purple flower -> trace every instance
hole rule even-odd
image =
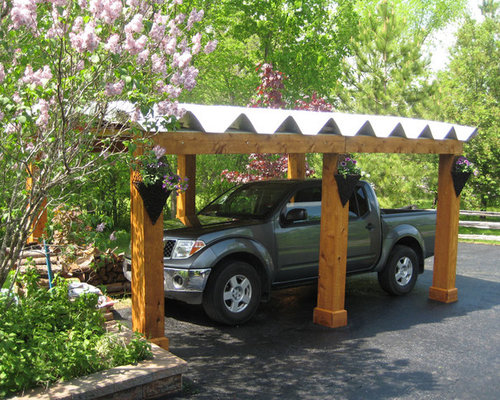
[[[116,240],[115,231],[114,231],[110,234],[109,239],[109,240],[114,241]]]
[[[155,154],[156,158],[159,159],[164,155],[165,155],[166,151],[165,149],[158,145],[152,149]]]
[[[99,232],[103,232],[103,231],[105,227],[105,223],[104,222],[99,224],[98,224],[96,228],[96,231]]]

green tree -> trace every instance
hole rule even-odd
[[[479,207],[484,210],[490,207],[500,207],[500,136],[497,131],[500,124],[500,75],[499,66],[500,54],[499,39],[500,35],[499,0],[484,0],[481,8],[484,18],[484,22],[478,22],[467,16],[457,35],[457,41],[451,52],[451,59],[448,70],[439,74],[439,90],[435,100],[440,106],[436,116],[456,123],[478,127],[478,134],[465,147],[465,155],[479,168],[479,175],[470,181],[469,189],[464,192],[463,199],[466,205]]]
[[[339,94],[342,101],[341,108],[350,111],[385,115],[416,116],[422,115],[433,91],[433,85],[429,81],[428,60],[423,57],[422,50],[424,35],[417,31],[409,35],[407,19],[396,12],[391,2],[383,1],[377,5],[373,13],[360,23],[359,33],[352,41],[353,56],[345,59],[343,64],[344,76],[344,86],[340,90]]]
[[[422,33],[427,37],[435,31],[445,27],[449,23],[462,16],[468,0],[394,0],[391,2],[394,12],[406,20],[407,30],[408,35],[412,35],[416,32]],[[369,18],[372,10],[376,8],[381,0],[359,0],[355,2],[355,10],[361,15],[362,19]]]
[[[338,107],[351,112],[412,117],[427,117],[435,107],[433,98],[436,88],[429,66],[429,60],[425,55],[425,44],[431,39],[431,34],[459,15],[465,2],[437,1],[423,0],[410,2],[395,0],[387,0],[380,2],[373,2],[373,8],[363,8],[358,35],[352,42],[352,55],[344,60],[344,71],[343,86],[339,91],[341,102]],[[370,179],[376,184],[382,205],[388,207],[412,204],[429,207],[434,203],[437,181],[437,157],[432,155],[371,155],[363,154],[358,156],[361,166],[371,175]],[[356,9],[361,10],[359,1]]]
[[[193,0],[185,4],[190,7],[194,6],[203,8],[206,12],[204,21],[210,34],[219,41],[219,47],[222,51],[198,60],[196,65],[202,74],[197,90],[183,98],[189,101],[217,102],[222,96],[222,103],[226,104],[233,100],[236,105],[247,105],[258,82],[257,72],[253,71],[257,64],[269,63],[289,77],[289,83],[285,97],[292,102],[307,93],[315,92],[321,97],[328,96],[332,93],[330,89],[340,76],[340,61],[347,52],[349,41],[357,27],[357,15],[353,10],[353,3],[349,0],[299,0],[223,0],[216,2],[204,0]],[[223,94],[212,89],[224,90]]]

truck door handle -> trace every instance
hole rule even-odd
[[[374,229],[374,225],[372,223],[368,223],[366,226],[366,229],[370,231],[372,231]]]

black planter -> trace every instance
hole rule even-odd
[[[451,172],[455,191],[457,197],[459,197],[465,185],[471,174],[470,172],[463,172],[453,171]]]
[[[164,190],[162,181],[159,181],[151,185],[146,185],[141,181],[139,182],[134,182],[134,185],[137,189],[143,201],[144,206],[149,217],[153,225],[154,225],[161,214],[168,198],[171,192],[170,190]]]
[[[343,207],[348,202],[354,191],[356,185],[362,176],[358,175],[349,175],[345,176],[340,174],[335,174],[335,179],[337,183],[340,199]]]

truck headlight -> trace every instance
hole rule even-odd
[[[201,240],[178,240],[174,249],[172,253],[172,259],[183,259],[187,258],[191,256],[207,245]]]

